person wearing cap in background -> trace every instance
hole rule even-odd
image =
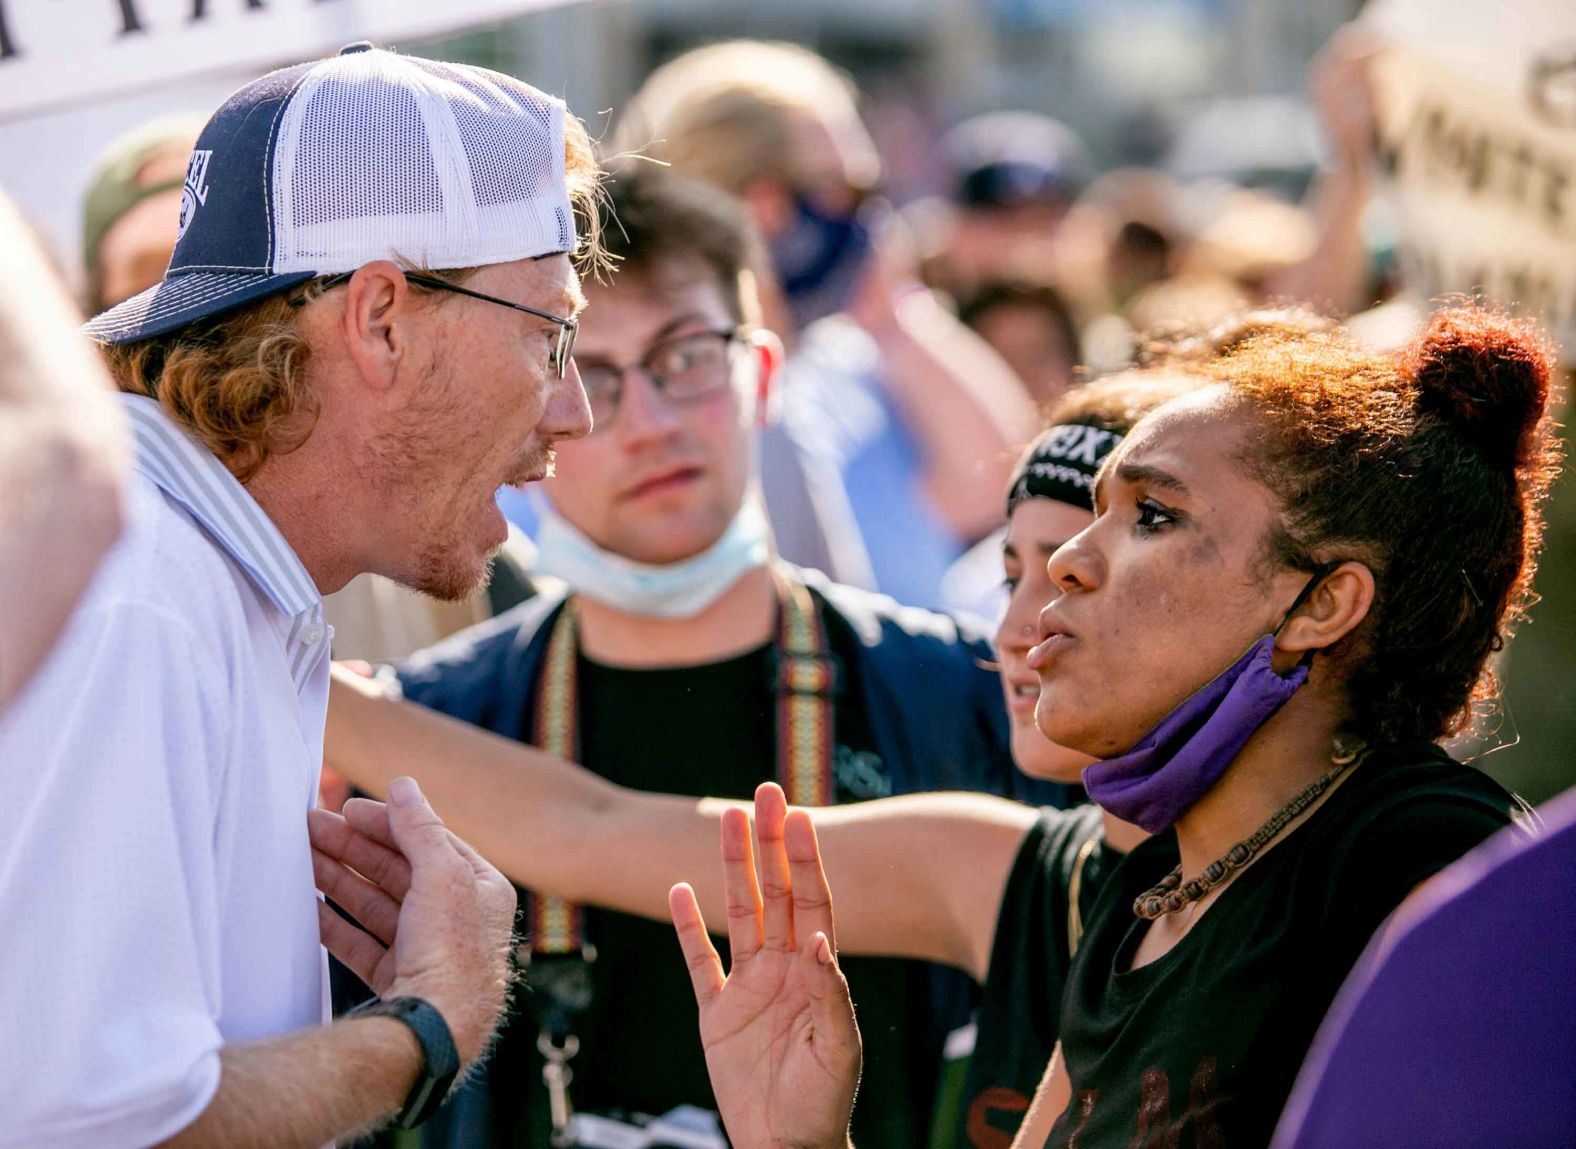
[[[876,588],[911,606],[936,607],[942,573],[964,548],[1000,524],[999,495],[1018,447],[1036,431],[1034,412],[1006,364],[921,285],[907,238],[879,197],[881,161],[859,113],[854,83],[820,56],[795,44],[733,40],[690,51],[657,69],[630,101],[615,128],[614,144],[672,162],[677,173],[708,182],[744,199],[770,250],[774,282],[765,283],[766,325],[780,335],[790,351],[782,382],[783,417],[789,436],[818,474],[842,487],[868,552]]]
[[[594,254],[597,167],[583,128],[556,99],[496,72],[392,55],[362,43],[333,58],[283,69],[241,88],[206,123],[186,169],[174,256],[161,283],[89,322],[85,331],[104,344],[137,445],[125,530],[70,621],[55,653],[0,726],[0,760],[27,765],[0,775],[0,913],[8,938],[0,1014],[9,1020],[0,1066],[0,1144],[36,1146],[316,1146],[389,1118],[419,1122],[488,1042],[504,1000],[515,896],[499,873],[445,829],[410,779],[390,787],[391,805],[355,802],[347,819],[313,810],[328,689],[328,639],[319,597],[368,569],[450,598],[468,592],[505,536],[494,489],[547,474],[556,440],[586,434],[591,417],[570,356],[581,297],[572,256]],[[359,1016],[325,1026],[324,944],[382,996]],[[317,885],[360,925],[316,900]]]
[[[95,315],[161,282],[177,239],[179,212],[189,157],[204,123],[204,116],[194,114],[161,118],[142,125],[112,141],[101,154],[83,202],[82,243],[86,309]]]
[[[1054,261],[1056,231],[1065,214],[1094,172],[1085,143],[1070,127],[1048,116],[1024,111],[1000,111],[977,116],[958,124],[941,141],[952,178],[946,201],[925,200],[910,209],[920,236],[925,282],[963,302],[997,281],[1044,280]]]

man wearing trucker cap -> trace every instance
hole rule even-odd
[[[197,142],[184,183],[177,248],[162,283],[91,321],[85,331],[104,345],[138,444],[126,526],[45,666],[0,726],[0,1018],[0,1143],[7,1146],[318,1145],[395,1116],[407,1125],[426,1115],[490,1038],[503,999],[514,893],[495,871],[445,829],[409,778],[390,788],[390,806],[361,802],[345,818],[313,810],[328,684],[329,637],[319,598],[368,570],[442,597],[467,593],[506,534],[492,497],[498,485],[541,479],[551,468],[554,441],[587,433],[589,413],[570,354],[581,297],[572,259],[595,253],[589,205],[599,176],[583,129],[556,100],[501,74],[380,52],[362,43],[331,59],[284,69],[242,88],[212,116]],[[320,940],[381,995],[368,1012],[324,1026],[325,962]],[[355,926],[315,900],[315,884],[360,923]]]

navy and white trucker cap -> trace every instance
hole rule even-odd
[[[479,67],[406,57],[360,43],[346,47],[335,57],[278,70],[241,88],[207,121],[190,158],[180,209],[179,239],[162,283],[88,321],[83,332],[102,343],[121,344],[147,339],[274,294],[319,276],[348,272],[377,259],[398,259],[433,270],[482,266],[574,250],[574,219],[565,184],[564,103],[520,81]]]

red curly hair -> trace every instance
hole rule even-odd
[[[1205,369],[1228,387],[1252,421],[1241,462],[1279,498],[1283,517],[1267,543],[1269,561],[1312,572],[1325,562],[1352,559],[1368,564],[1377,582],[1374,605],[1360,629],[1328,653],[1346,676],[1354,732],[1376,742],[1413,738],[1436,740],[1460,732],[1498,691],[1488,663],[1534,598],[1531,586],[1543,532],[1542,504],[1560,468],[1560,452],[1549,411],[1556,362],[1553,349],[1534,324],[1486,307],[1466,303],[1440,309],[1409,347],[1394,358],[1363,351],[1339,331],[1271,332],[1251,338]]]

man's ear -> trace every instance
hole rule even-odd
[[[785,349],[780,339],[775,333],[765,329],[755,329],[746,338],[746,344],[755,369],[755,408],[757,426],[764,427],[772,421],[774,386],[779,371],[785,359]]]
[[[1372,571],[1365,564],[1355,561],[1346,561],[1324,576],[1282,628],[1275,644],[1278,650],[1301,654],[1327,649],[1358,628],[1371,609],[1375,594],[1375,581]]]
[[[384,391],[393,386],[401,362],[408,354],[408,335],[403,322],[409,313],[413,296],[400,265],[386,259],[363,265],[352,275],[345,288],[345,305],[340,319],[341,333],[348,354],[365,385]]]

